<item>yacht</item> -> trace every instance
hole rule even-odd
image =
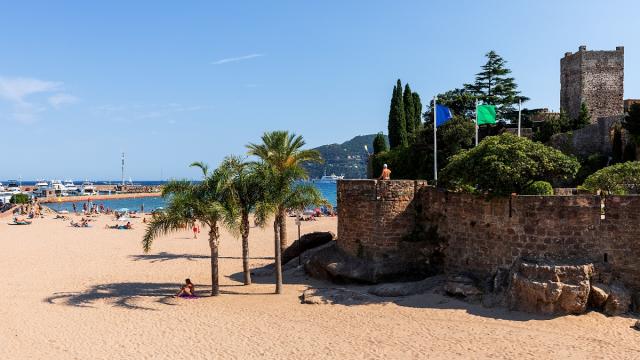
[[[88,181],[84,181],[86,182],[83,182],[80,188],[80,194],[83,195],[98,195],[98,193],[97,189],[93,183]]]
[[[3,185],[0,181],[0,192],[1,192],[5,190]]]
[[[48,182],[47,182],[43,180],[37,180],[36,184],[34,185],[34,189],[32,192],[34,196],[39,197],[45,197],[47,196],[47,192],[50,188]]]
[[[60,180],[51,180],[50,187],[53,190],[56,197],[63,196],[67,196],[67,190],[66,188]]]
[[[19,193],[21,192],[21,188],[19,182],[16,180],[8,180],[6,188],[6,191],[14,193]]]
[[[342,180],[344,179],[344,175],[338,176],[334,174],[330,174],[332,175],[325,175],[321,177],[318,181],[318,182],[323,183],[334,183],[338,181],[338,180]]]
[[[76,195],[80,190],[78,186],[74,184],[75,183],[71,180],[65,180],[63,184],[65,187],[69,195]]]

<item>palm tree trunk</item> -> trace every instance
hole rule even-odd
[[[286,220],[287,219],[286,212],[285,210],[280,210],[279,218],[280,226],[279,224],[280,242],[280,247],[282,253],[286,250],[288,243],[287,239]]]
[[[279,215],[276,215],[276,219],[274,221],[274,238],[275,242],[274,245],[275,257],[275,264],[276,286],[276,294],[282,294],[282,277],[281,254],[281,248],[279,232]]]
[[[219,247],[218,230],[216,225],[211,225],[211,228],[209,232],[209,242],[211,253],[211,279],[212,285],[211,292],[211,296],[219,296],[219,284],[218,263]]]
[[[249,266],[249,244],[248,242],[250,225],[249,224],[249,216],[248,212],[243,211],[242,216],[242,249],[243,263],[244,285],[251,285],[251,278]]]

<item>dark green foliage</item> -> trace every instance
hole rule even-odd
[[[591,124],[591,117],[589,113],[587,105],[583,102],[581,106],[578,118],[575,119],[573,123],[573,128],[574,130],[583,128],[587,125]]]
[[[530,185],[525,188],[522,193],[524,195],[553,195],[554,193],[552,185],[548,182],[544,181],[535,181]]]
[[[418,93],[414,92],[412,95],[413,96],[414,114],[414,129],[415,129],[414,133],[417,135],[417,134],[420,129],[422,125],[422,106],[421,99]]]
[[[463,116],[470,119],[474,117],[476,96],[472,93],[464,89],[454,89],[437,95],[438,103],[439,104],[447,106],[452,111],[453,115]],[[429,108],[427,113],[430,120],[432,121],[433,117],[432,113],[433,103],[431,100]]]
[[[640,145],[640,104],[636,103],[632,104],[626,117],[623,123],[623,127],[631,136],[636,145]]]
[[[386,138],[382,132],[379,132],[375,137],[373,141],[373,150],[374,154],[378,154],[383,152],[388,151],[387,142]]]
[[[534,140],[545,143],[549,141],[552,136],[559,133],[570,131],[572,125],[565,111],[561,111],[559,116],[549,117],[538,129],[534,135]]]
[[[608,161],[608,157],[601,153],[594,153],[585,158],[580,159],[580,168],[575,178],[574,184],[582,184],[588,176],[603,168],[607,166]]]
[[[559,151],[528,139],[508,133],[486,138],[478,146],[468,150],[464,150],[453,156],[448,164],[441,172],[441,184],[446,187],[454,189],[466,185],[475,186],[477,189],[499,195],[507,195],[513,193],[520,193],[532,183],[539,180],[550,181],[567,181],[573,179],[579,168],[579,162],[574,158],[566,155]]]
[[[415,126],[414,122],[415,118],[415,107],[413,103],[413,94],[408,83],[405,86],[403,96],[403,106],[405,114],[405,125],[407,136],[408,143],[412,143],[415,136]]]
[[[624,162],[629,161],[636,161],[636,146],[633,142],[629,142],[625,145],[623,155],[623,160]]]
[[[19,194],[15,194],[11,196],[10,201],[11,204],[25,204],[29,203],[30,199],[29,195],[28,194],[24,194],[20,193]]]
[[[630,161],[609,166],[602,169],[589,176],[583,184],[583,188],[591,192],[595,193],[600,190],[616,195],[637,194],[640,187],[640,162],[636,161]]]
[[[399,78],[397,84],[394,88],[390,106],[388,125],[388,129],[390,148],[393,149],[399,147],[403,147],[408,145],[406,126],[405,112],[403,102],[402,86]]]
[[[622,162],[623,158],[623,150],[624,152],[623,146],[621,129],[617,127],[614,129],[612,143],[612,162],[613,164]]]
[[[528,98],[518,95],[521,93],[517,89],[517,85],[513,77],[509,77],[511,70],[505,67],[506,61],[493,50],[486,54],[487,61],[482,67],[482,71],[477,74],[474,84],[465,84],[465,89],[478,97],[483,103],[488,104],[496,105],[498,114],[505,112],[514,110],[514,104],[518,104],[518,98],[525,102]]]

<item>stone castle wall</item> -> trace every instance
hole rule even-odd
[[[338,221],[338,247],[350,254],[366,259],[395,258],[401,253],[407,237],[418,228],[437,236],[444,244],[443,268],[446,273],[470,272],[480,277],[491,276],[500,268],[509,268],[519,257],[544,257],[563,261],[586,260],[593,262],[633,289],[640,290],[640,196],[612,196],[604,198],[590,195],[568,196],[514,196],[506,198],[488,198],[468,194],[444,192],[428,186],[422,181],[386,181],[363,180],[359,181],[340,181],[338,185],[338,201],[340,214]],[[604,217],[600,217],[603,203]]]
[[[585,46],[580,46],[578,52],[573,53],[567,52],[560,62],[561,91],[560,98],[561,107],[572,119],[578,116],[582,102],[586,103],[590,111],[591,119],[594,123],[601,117],[618,116],[624,113],[623,97],[624,67],[624,48],[620,46],[613,51],[587,51]]]

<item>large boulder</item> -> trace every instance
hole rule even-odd
[[[606,315],[615,316],[623,314],[628,311],[631,304],[631,294],[621,283],[615,283],[610,286],[610,292],[608,298],[604,304],[603,311]]]
[[[448,277],[446,283],[445,281],[444,289],[447,294],[452,296],[465,298],[471,300],[478,300],[482,296],[482,292],[476,285],[474,280],[464,275],[454,275]]]
[[[593,308],[600,309],[604,305],[607,300],[609,296],[610,290],[609,286],[601,283],[592,283],[590,290],[589,303]]]
[[[516,310],[534,313],[551,314],[580,314],[586,311],[590,290],[590,280],[594,271],[593,264],[558,264],[545,260],[523,260],[516,263],[513,268],[507,296],[509,307]]]
[[[395,297],[406,296],[423,293],[428,291],[443,284],[445,280],[445,275],[436,275],[420,281],[410,282],[386,283],[371,287],[368,291],[371,294],[382,297]]]
[[[315,248],[331,241],[335,240],[336,237],[334,233],[329,231],[330,232],[315,232],[306,234],[301,236],[299,240],[294,241],[282,254],[282,264],[286,264],[293,259],[299,256],[307,250]]]
[[[376,284],[381,282],[390,281],[413,280],[420,272],[410,263],[404,263],[393,259],[389,261],[381,260],[369,260],[355,257],[345,253],[336,246],[336,242],[329,242],[322,246],[303,253],[304,270],[311,276],[317,278],[331,281],[335,283],[363,283]]]

